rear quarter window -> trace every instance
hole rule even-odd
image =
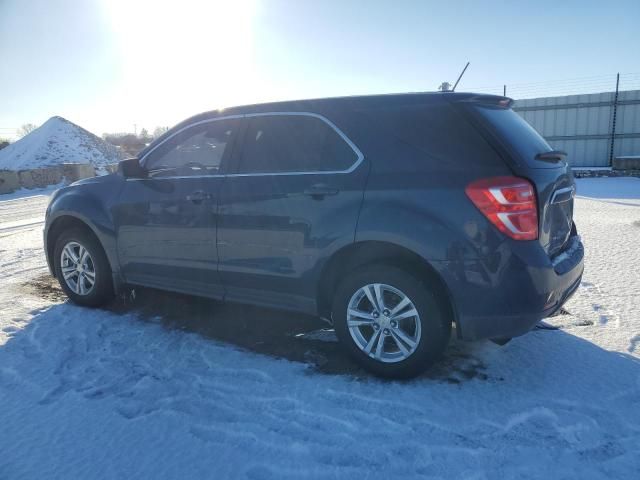
[[[517,156],[516,160],[523,160],[529,167],[538,168],[557,168],[559,164],[536,160],[535,156],[540,153],[551,151],[552,147],[547,142],[532,126],[512,109],[486,105],[473,106],[474,110],[497,138],[503,144]]]
[[[406,105],[362,112],[376,126],[375,133],[367,138],[365,155],[380,155],[390,159],[410,158],[414,168],[421,171],[430,170],[464,171],[484,169],[488,166],[504,169],[504,163],[495,151],[474,125],[466,118],[465,114],[447,102],[416,105]]]

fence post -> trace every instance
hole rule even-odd
[[[613,164],[614,146],[615,142],[616,122],[617,110],[619,87],[619,78],[620,74],[618,72],[616,79],[616,88],[613,103],[612,127],[611,130],[610,153],[609,158],[609,166],[612,168]]]
[[[503,85],[503,96],[507,97],[506,96],[506,85]]]

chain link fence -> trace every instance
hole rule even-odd
[[[464,88],[469,91],[505,95],[515,99],[514,109],[537,130],[541,133],[554,148],[567,151],[571,165],[580,168],[608,167],[627,164],[629,160],[640,161],[640,73],[629,73],[586,77],[548,82],[526,83],[488,87]]]

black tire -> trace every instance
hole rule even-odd
[[[446,299],[438,298],[426,280],[420,280],[413,275],[397,267],[378,264],[364,266],[349,275],[340,283],[335,293],[332,310],[332,318],[336,334],[344,347],[357,363],[374,374],[386,378],[412,378],[423,372],[440,358],[446,347],[450,337],[452,320],[447,314],[444,302]],[[421,334],[413,352],[407,357],[393,363],[385,363],[366,354],[357,344],[350,332],[347,322],[347,310],[352,297],[362,288],[371,284],[386,284],[399,290],[410,299],[419,315]],[[412,321],[417,323],[418,319]]]
[[[112,273],[111,268],[103,248],[97,239],[92,233],[85,230],[76,228],[65,231],[57,238],[54,249],[54,270],[61,287],[70,300],[79,305],[90,307],[97,307],[105,304],[114,298],[114,291]],[[95,281],[92,288],[85,295],[81,295],[73,291],[69,286],[63,276],[62,271],[61,257],[63,249],[70,241],[79,244],[87,250],[91,259],[93,267],[95,271]]]

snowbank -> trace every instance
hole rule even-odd
[[[92,164],[99,173],[104,172],[107,165],[117,163],[120,159],[120,154],[116,148],[79,126],[59,116],[51,118],[41,126],[21,139],[0,151],[0,170],[20,171],[38,169],[66,164]]]

